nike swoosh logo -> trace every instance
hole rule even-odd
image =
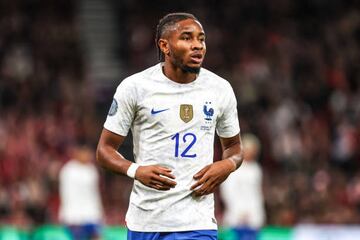
[[[165,109],[158,110],[154,110],[154,107],[151,111],[151,114],[154,115],[165,111],[169,110],[169,108]]]

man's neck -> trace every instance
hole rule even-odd
[[[162,68],[162,70],[165,76],[171,80],[178,83],[184,84],[192,82],[197,78],[197,74],[195,73],[184,72],[183,70],[178,67],[176,67],[173,65],[167,62],[165,62]]]

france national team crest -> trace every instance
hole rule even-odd
[[[212,102],[206,102],[204,106],[203,107],[203,111],[205,115],[205,120],[210,121],[212,121],[212,118],[214,114],[214,109],[210,107],[211,103]]]
[[[208,101],[203,105],[203,109],[205,124],[200,127],[200,129],[205,131],[209,131],[213,128],[212,127],[214,112],[214,108],[211,107],[211,103],[212,102]]]
[[[118,108],[118,104],[115,98],[114,98],[109,111],[108,114],[110,116],[112,116],[116,114]]]
[[[180,118],[186,123],[187,123],[193,119],[193,106],[189,104],[181,104],[180,107]]]

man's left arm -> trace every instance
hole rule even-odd
[[[216,187],[220,185],[232,172],[239,168],[243,160],[243,150],[240,135],[238,134],[229,138],[224,138],[220,137],[220,140],[222,148],[222,160],[218,161],[206,166],[193,176],[197,181],[191,188],[195,196],[200,196],[209,194],[215,191]]]

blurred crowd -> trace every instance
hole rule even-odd
[[[84,69],[77,24],[75,20],[75,9],[73,1],[19,1],[0,1],[0,154],[0,224],[11,224],[23,226],[28,226],[57,221],[58,195],[58,171],[62,164],[68,160],[68,149],[74,142],[93,138],[95,121],[93,119],[94,103],[91,97],[91,90],[84,79]]]
[[[335,0],[299,1],[283,0],[207,1],[175,2],[155,0],[121,1],[108,1],[117,14],[118,32],[114,32],[123,43],[116,50],[124,71],[114,83],[105,104],[93,97],[96,91],[87,79],[88,71],[80,41],[76,1],[0,0],[0,225],[5,223],[20,226],[32,226],[46,222],[57,222],[58,201],[58,173],[60,168],[68,159],[68,148],[77,141],[86,141],[95,148],[97,140],[106,116],[102,114],[110,105],[113,92],[121,79],[156,63],[157,55],[153,39],[158,19],[170,11],[185,11],[194,13],[202,22],[207,35],[207,46],[208,50],[205,67],[230,81],[237,95],[240,124],[243,133],[253,133],[260,139],[262,147],[259,161],[264,173],[263,185],[266,214],[266,224],[289,226],[299,223],[360,223],[360,9],[356,0],[348,1]],[[105,221],[110,224],[123,224],[131,183],[129,179],[102,171],[102,185],[106,217]],[[223,206],[221,197],[217,194],[217,214],[221,222]],[[125,155],[132,151],[127,147]]]

